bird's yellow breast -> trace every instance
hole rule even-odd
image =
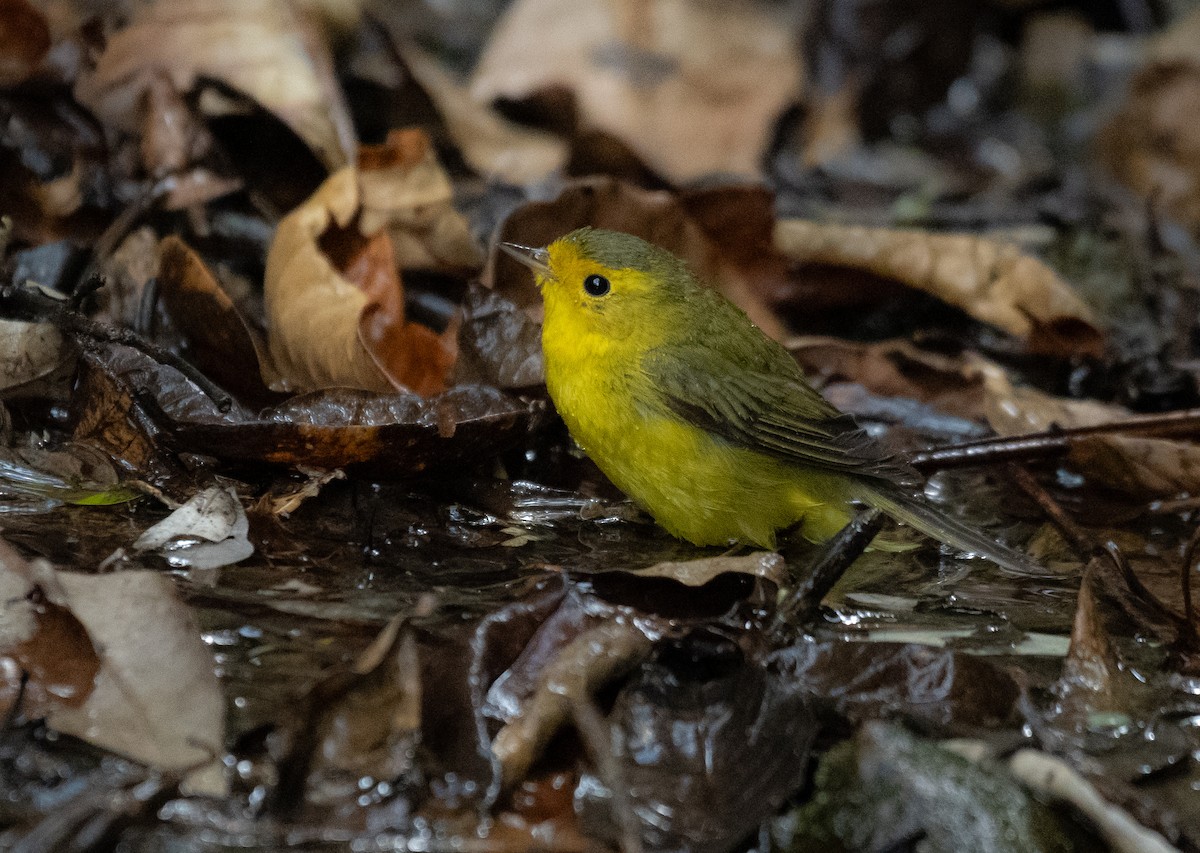
[[[640,368],[648,344],[645,339],[612,338],[592,328],[571,309],[548,298],[543,340],[548,390],[573,437],[614,484],[654,516],[670,533],[698,544],[723,545],[736,540],[774,548],[775,532],[804,518],[806,535],[819,541],[835,533],[848,519],[845,500],[823,501],[844,491],[840,479],[805,471],[803,478],[795,467],[752,450],[735,447],[674,415],[657,401],[655,389]]]

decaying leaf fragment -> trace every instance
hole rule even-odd
[[[366,149],[358,168],[348,167],[331,176],[312,197],[281,221],[268,255],[265,278],[265,304],[269,326],[269,359],[262,364],[263,377],[273,389],[297,391],[343,386],[378,392],[409,389],[428,396],[444,390],[457,353],[455,324],[440,334],[406,319],[398,267],[462,271],[476,267],[480,260],[464,219],[453,209],[451,184],[435,158],[427,137],[418,130],[393,134],[385,147]]]
[[[125,571],[104,575],[87,575],[55,570],[47,565],[26,563],[12,547],[0,542],[0,580],[8,590],[19,590],[0,618],[6,645],[10,636],[20,644],[17,617],[25,623],[24,635],[36,642],[39,634],[28,629],[30,610],[19,610],[35,585],[40,596],[57,608],[58,637],[73,636],[78,642],[63,645],[57,652],[73,656],[75,670],[86,674],[92,667],[87,656],[98,655],[98,667],[88,685],[77,679],[52,685],[50,706],[44,709],[47,726],[163,770],[191,770],[186,783],[196,792],[215,794],[225,789],[218,756],[223,748],[225,704],[210,654],[187,607],[180,600],[170,579],[154,571]],[[78,628],[64,627],[63,620],[75,620],[86,634],[80,638]]]
[[[605,130],[630,145],[646,164],[676,181],[687,181],[713,172],[756,177],[776,119],[799,95],[803,73],[787,5],[741,0],[731,3],[678,0],[626,3],[615,0],[523,0],[512,5],[496,28],[476,70],[471,92],[479,99],[522,98],[549,87],[565,87],[574,93],[584,128]]]
[[[777,250],[796,261],[862,269],[927,292],[981,320],[1027,340],[1032,350],[1043,340],[1074,353],[1099,355],[1102,338],[1090,309],[1062,278],[1044,263],[1011,244],[969,234],[934,234],[915,229],[876,228],[785,219],[775,225],[774,240]]]
[[[158,551],[174,567],[215,568],[244,560],[253,554],[254,548],[248,539],[249,526],[247,516],[233,487],[212,486],[203,490],[169,516],[143,532],[133,544],[135,551]]]
[[[353,127],[336,80],[327,46],[301,5],[277,0],[164,0],[138,6],[128,25],[111,36],[93,71],[77,81],[75,97],[105,122],[133,134],[141,129],[141,104],[155,75],[166,73],[179,93],[191,92],[201,78],[213,78],[246,95],[287,124],[331,171],[351,161],[356,144]],[[229,103],[212,101],[200,107],[218,115]]]

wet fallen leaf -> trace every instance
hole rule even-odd
[[[136,551],[155,551],[161,554],[171,566],[209,569],[240,562],[253,554],[255,548],[248,540],[249,523],[235,489],[231,487],[212,486],[200,492],[166,518],[144,531],[132,544]]]
[[[620,820],[619,803],[623,800],[646,850],[726,851],[735,847],[802,785],[808,773],[808,749],[818,727],[799,685],[753,661],[737,657],[726,647],[706,656],[703,650],[693,648],[646,663],[622,688],[607,719],[617,771],[606,780],[602,764],[584,776],[577,789],[576,804],[589,835],[613,838],[612,825]]]
[[[879,850],[921,839],[922,849],[938,853],[972,849],[1005,853],[1064,852],[1073,849],[1053,814],[1015,782],[1001,765],[977,765],[933,743],[925,742],[896,726],[877,722],[864,725],[854,738],[837,745],[823,757],[817,771],[815,797],[795,813],[796,831],[785,846],[789,850]]]
[[[658,563],[652,566],[630,572],[638,577],[659,578],[668,578],[688,586],[703,586],[722,574],[729,572],[750,575],[771,581],[781,587],[787,579],[786,561],[780,554],[773,552],[758,552],[739,556],[718,556],[685,561],[673,561]]]
[[[544,368],[541,345],[541,324],[535,320],[513,300],[495,290],[473,283],[467,291],[459,340],[459,357],[455,369],[455,381],[484,383],[505,389],[526,389],[541,385],[544,381]]]
[[[9,511],[46,511],[65,504],[100,506],[126,502],[138,497],[142,493],[122,485],[108,455],[88,444],[71,442],[52,449],[33,445],[0,449],[0,494],[7,494],[2,506]]]
[[[827,707],[853,722],[903,715],[936,726],[992,726],[1015,718],[1020,689],[1011,674],[985,659],[952,649],[939,649],[923,645],[889,642],[855,643],[806,640],[771,654],[771,665],[805,685],[816,708]]]
[[[824,264],[863,270],[927,292],[985,322],[1025,339],[1030,349],[1042,341],[1056,344],[1050,354],[1101,354],[1104,340],[1087,305],[1053,269],[1014,245],[968,234],[938,234],[912,229],[873,228],[787,219],[776,224],[774,241],[778,251],[800,263]]]
[[[75,87],[75,96],[104,122],[133,134],[141,129],[139,105],[156,73],[167,72],[176,92],[190,93],[204,77],[214,79],[248,96],[288,125],[331,171],[353,160],[356,137],[335,78],[328,47],[302,6],[275,0],[163,0],[138,7],[127,25],[112,35],[92,72],[80,78]],[[201,111],[227,109],[227,101],[218,106],[201,98]]]
[[[161,478],[177,489],[190,481],[182,471],[165,472],[172,450],[209,454],[222,459],[324,468],[347,468],[349,473],[369,473],[372,478],[420,475],[443,466],[458,467],[504,449],[525,436],[543,407],[539,403],[519,400],[493,388],[461,385],[429,400],[410,394],[381,395],[342,389],[299,396],[256,415],[238,407],[224,414],[184,376],[129,348],[107,345],[83,356],[77,435],[89,437],[120,455],[122,461],[153,481]]]
[[[46,713],[49,727],[164,770],[189,770],[188,785],[197,793],[219,794],[225,787],[218,758],[224,747],[225,702],[214,669],[213,660],[187,607],[179,598],[170,579],[156,572],[128,571],[105,575],[84,575],[42,567],[40,586],[47,600],[61,609],[58,616],[76,618],[99,655],[99,670],[84,701],[59,702]],[[11,547],[0,548],[4,576],[27,573],[26,565]],[[59,691],[70,700],[65,684]]]
[[[330,177],[314,195],[281,222],[267,259],[265,290],[270,360],[263,363],[263,375],[271,387],[282,390],[306,390],[343,386],[379,392],[411,389],[428,396],[444,389],[455,359],[457,330],[453,325],[441,335],[407,320],[397,267],[467,270],[479,261],[464,219],[452,209],[452,190],[423,132],[409,131],[391,135],[387,146],[365,150],[359,169],[348,167]]]
[[[799,97],[802,73],[791,17],[787,8],[760,2],[740,2],[730,5],[674,0],[632,5],[615,2],[522,0],[508,8],[478,64],[470,91],[479,99],[520,99],[552,86],[567,87],[576,97],[583,129],[599,128],[628,143],[651,168],[679,182],[713,173],[758,176],[776,118]]]

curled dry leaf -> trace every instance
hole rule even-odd
[[[779,339],[785,334],[782,326],[762,295],[783,286],[787,279],[787,260],[771,250],[767,236],[774,219],[772,193],[757,187],[726,186],[675,195],[666,191],[646,191],[606,177],[573,181],[552,201],[527,203],[512,213],[499,229],[498,240],[542,247],[577,227],[590,226],[628,232],[660,245],[683,258],[701,279],[712,284],[748,314],[768,334]],[[540,299],[527,270],[511,258],[494,252],[485,281],[540,320]]]
[[[1180,440],[1112,435],[1098,435],[1072,444],[1069,460],[1081,473],[1112,488],[1143,498],[1169,496],[1183,492],[1194,493],[1200,486],[1200,445]],[[985,404],[987,420],[999,435],[1015,435],[1061,427],[1080,427],[1120,421],[1132,415],[1123,407],[1093,401],[1058,398],[1030,388],[1015,388],[999,368],[991,366],[986,369]]]
[[[75,574],[26,564],[10,546],[0,544],[0,577],[18,576],[27,584],[36,583],[47,601],[55,605],[60,639],[70,636],[76,640],[56,651],[77,657],[75,666],[88,669],[87,654],[100,654],[93,686],[80,703],[68,694],[65,682],[45,719],[49,727],[161,769],[190,771],[187,782],[195,792],[215,794],[224,790],[220,762],[215,758],[223,750],[225,703],[213,666],[213,660],[187,607],[181,602],[170,579],[156,572],[128,571],[104,575]],[[89,641],[85,648],[76,628],[64,628],[61,620],[76,619]]]
[[[156,74],[167,73],[177,92],[190,93],[202,78],[215,79],[253,99],[291,128],[331,171],[352,160],[356,142],[352,124],[333,72],[333,63],[321,34],[300,5],[276,0],[165,0],[138,6],[127,26],[113,34],[91,73],[78,79],[75,96],[104,122],[132,133],[140,131],[140,104]]]
[[[1200,8],[1184,16],[1151,46],[1146,64],[1134,76],[1123,104],[1097,138],[1097,153],[1103,164],[1133,190],[1200,234],[1200,130],[1192,119],[1200,110]]]
[[[13,86],[25,80],[35,71],[50,48],[51,38],[49,26],[43,14],[26,0],[0,0],[0,86]]]
[[[407,320],[397,266],[462,271],[478,266],[479,259],[465,220],[453,209],[451,184],[435,158],[427,137],[418,130],[392,134],[385,146],[365,149],[359,168],[347,167],[329,178],[315,194],[280,223],[266,262],[265,302],[269,325],[269,360],[263,361],[263,378],[276,389],[305,390],[343,386],[378,392],[410,389],[427,396],[444,390],[457,353],[457,329],[454,324],[441,335]]]
[[[496,28],[476,70],[471,92],[480,99],[520,99],[550,87],[564,87],[574,93],[584,128],[605,130],[624,141],[652,168],[679,182],[712,173],[757,176],[777,117],[798,98],[803,74],[788,7],[764,2],[710,3],[697,0],[658,0],[646,3],[624,3],[619,0],[523,0],[512,5]]]
[[[923,290],[981,320],[1026,340],[1029,349],[1046,348],[1053,354],[1101,354],[1103,338],[1087,305],[1053,269],[1012,244],[970,234],[936,234],[914,229],[877,228],[786,219],[775,226],[774,241],[778,251],[799,262],[860,269]]]

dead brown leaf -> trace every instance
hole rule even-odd
[[[437,163],[427,137],[420,130],[393,133],[385,146],[365,148],[358,168],[348,167],[331,176],[311,198],[281,221],[268,255],[265,279],[265,304],[269,326],[269,359],[263,362],[263,377],[273,389],[298,391],[341,386],[379,392],[410,389],[428,395],[444,390],[455,359],[457,329],[453,324],[442,335],[406,320],[398,267],[437,269],[458,272],[476,267],[479,259],[464,219],[453,208],[450,182]]]
[[[178,501],[189,497],[189,478],[172,459],[171,451],[201,453],[228,460],[323,468],[341,468],[377,477],[408,477],[490,456],[525,437],[541,411],[540,403],[519,400],[487,386],[457,386],[432,399],[390,391],[382,395],[342,388],[301,395],[256,414],[237,406],[225,414],[180,374],[125,346],[106,345],[82,355],[79,385],[74,401],[78,437],[88,437],[111,452],[142,479],[163,484]]]
[[[698,0],[658,0],[648,3],[623,3],[618,0],[522,0],[508,7],[476,69],[471,90],[477,99],[520,99],[548,87],[564,87],[576,95],[582,130],[605,130],[628,144],[650,168],[679,183],[713,173],[757,176],[777,117],[799,97],[803,73],[788,7],[751,0],[715,4]]]
[[[259,352],[266,345],[246,323],[223,288],[200,256],[177,236],[169,235],[159,245],[159,295],[174,324],[184,337],[189,359],[206,375],[247,404],[264,404],[277,401],[260,379]]]
[[[1120,180],[1136,192],[1191,228],[1194,233],[1200,233],[1200,130],[1193,119],[1200,110],[1200,10],[1184,16],[1151,46],[1146,63],[1133,78],[1124,102],[1107,126],[1097,135],[1097,153],[1100,160]]]
[[[165,0],[138,6],[127,26],[113,34],[91,73],[78,79],[75,96],[104,122],[133,134],[141,130],[141,103],[156,76],[166,73],[177,93],[191,92],[201,78],[212,78],[249,97],[290,127],[331,171],[351,162],[355,148],[355,135],[323,36],[301,6],[280,0]],[[229,101],[203,103],[200,110],[227,110]]]
[[[0,0],[0,86],[12,86],[24,81],[35,71],[50,48],[51,38],[49,26],[43,14],[26,0]]]
[[[969,234],[936,234],[914,229],[876,228],[787,219],[775,225],[774,238],[776,250],[801,263],[826,264],[864,270],[902,283],[931,294],[981,320],[1027,340],[1027,349],[1039,342],[1051,341],[1064,349],[1047,354],[1085,354],[1100,356],[1104,337],[1095,324],[1092,312],[1072,288],[1047,265],[1009,243]]]

